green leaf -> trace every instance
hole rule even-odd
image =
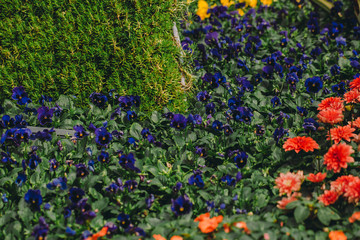
[[[340,218],[340,216],[328,207],[322,207],[324,208],[320,208],[317,213],[317,216],[320,222],[327,226],[330,224],[331,220],[339,220]]]
[[[211,199],[211,195],[205,191],[203,190],[199,190],[198,193],[204,200],[208,200]]]
[[[309,217],[310,213],[310,211],[308,207],[306,206],[300,205],[296,207],[294,214],[295,219],[297,223],[301,223],[302,222]]]
[[[10,183],[14,181],[9,177],[2,177],[4,178],[0,179],[0,186],[2,186],[6,184],[6,183]]]
[[[187,135],[187,141],[190,140],[193,142],[196,141],[197,137],[196,133],[192,132],[191,133]]]
[[[9,221],[13,218],[15,218],[16,214],[13,212],[11,211],[6,213],[1,217],[0,218],[0,227],[4,226]]]
[[[139,140],[142,138],[141,133],[142,129],[143,129],[141,125],[140,124],[135,122],[135,123],[132,124],[130,128],[130,135]]]
[[[286,205],[286,209],[293,209],[302,204],[301,203],[300,201],[294,201],[292,202],[291,202]]]
[[[109,202],[108,199],[109,198],[103,198],[93,203],[92,204],[92,208],[95,209],[96,209],[100,212],[106,207],[107,207]]]
[[[48,211],[46,213],[47,217],[53,221],[56,221],[56,214],[54,212]]]
[[[339,63],[339,65],[342,69],[348,67],[346,66],[350,66],[350,60],[349,60],[345,58],[341,57],[339,59],[338,65]]]
[[[159,113],[157,111],[153,111],[155,112],[152,112],[151,119],[154,123],[158,123],[159,121]]]
[[[176,145],[180,148],[181,148],[185,145],[185,141],[182,136],[177,135],[176,134],[173,138]]]
[[[72,102],[71,98],[67,96],[63,95],[60,95],[57,101],[57,103],[61,108],[66,109],[70,109],[70,105],[71,107],[73,103]]]

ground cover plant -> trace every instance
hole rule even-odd
[[[166,105],[174,111],[183,111],[187,108],[186,95],[179,83],[183,72],[186,67],[179,66],[179,57],[180,52],[173,38],[172,25],[182,14],[183,5],[172,0],[166,1],[153,0],[145,1],[132,0],[126,1],[109,0],[69,1],[58,0],[44,1],[4,1],[0,6],[0,24],[1,34],[0,43],[1,47],[0,54],[1,63],[0,80],[1,99],[9,98],[14,87],[22,85],[34,101],[38,100],[44,92],[56,98],[61,94],[76,95],[75,105],[85,107],[88,103],[88,96],[95,91],[102,91],[107,92],[115,88],[121,95],[142,94],[143,100],[142,111],[149,112],[162,109]],[[187,83],[192,84],[185,73]]]
[[[193,65],[199,91],[191,100],[187,114],[172,112],[166,108],[161,112],[155,111],[148,115],[138,110],[144,100],[137,95],[122,95],[115,90],[109,93],[94,92],[88,97],[91,103],[89,109],[75,108],[73,97],[61,95],[57,100],[43,95],[39,101],[31,101],[26,90],[20,86],[14,88],[10,99],[4,101],[1,109],[2,149],[0,189],[2,197],[0,204],[0,238],[5,239],[97,239],[102,238],[127,239],[360,239],[358,202],[360,198],[359,161],[359,116],[360,86],[358,54],[359,40],[358,27],[353,17],[349,3],[335,2],[330,15],[306,1],[277,1],[213,2],[197,1],[189,5],[187,17],[182,21],[182,47],[187,53],[186,61]],[[52,128],[73,128],[76,132],[74,137],[62,138],[54,134]],[[43,132],[31,133],[28,125],[47,127]]]

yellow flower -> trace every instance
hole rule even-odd
[[[240,16],[242,16],[246,13],[241,9],[238,9],[238,12]]]
[[[271,6],[270,5],[272,4],[272,0],[260,0],[263,5]]]
[[[221,4],[224,6],[229,7],[234,4],[234,1],[228,0],[221,0]]]
[[[207,2],[203,0],[199,0],[198,5],[197,15],[202,19],[200,20],[204,20],[206,18],[210,17],[210,14],[207,13],[209,6],[208,8],[208,4]]]
[[[198,5],[199,10],[201,8],[203,8],[206,9],[204,8],[208,9],[208,3],[204,0],[199,0]]]
[[[247,6],[248,4],[251,8],[255,8],[257,4],[257,0],[246,0]]]

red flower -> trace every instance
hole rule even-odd
[[[169,239],[172,240],[182,240],[184,239],[180,236],[179,236],[175,235],[177,236],[173,236]]]
[[[203,221],[209,219],[210,219],[210,213],[208,212],[209,213],[202,214],[195,218],[194,221],[195,222],[200,221],[198,222]]]
[[[214,231],[218,226],[218,224],[222,222],[223,218],[223,216],[219,216],[211,218],[210,217],[210,213],[205,213],[195,218],[194,222],[199,221],[199,225],[198,226],[202,233],[210,233]]]
[[[330,183],[331,187],[330,186],[331,191],[333,191],[337,192],[338,195],[343,195],[341,194],[345,193],[346,189],[348,186],[350,182],[354,182],[355,181],[360,180],[359,178],[352,175],[347,175],[349,176],[343,176],[339,177],[334,181],[333,181]]]
[[[357,78],[350,82],[350,87],[351,89],[355,89],[360,90],[360,77]]]
[[[286,209],[286,205],[290,203],[298,200],[297,198],[301,196],[301,193],[295,192],[289,197],[285,197],[281,199],[281,200],[277,202],[277,207],[280,209]]]
[[[102,237],[106,235],[107,233],[108,227],[103,227],[99,232],[94,234],[91,236],[85,239],[88,240],[96,240],[100,237]]]
[[[329,192],[329,190],[325,190],[324,194],[318,197],[318,200],[324,204],[326,206],[330,205],[331,204],[335,203],[339,196],[336,192],[330,190]]]
[[[343,101],[340,97],[330,97],[321,101],[321,102],[318,106],[318,110],[322,111],[323,110],[333,109],[334,110],[339,110],[344,111],[344,107],[343,103],[344,99]]]
[[[153,238],[156,240],[166,240],[166,238],[165,238],[159,234],[153,234]]]
[[[287,196],[290,196],[293,191],[299,191],[301,187],[301,185],[303,178],[301,175],[302,171],[298,171],[298,173],[297,174],[289,172],[285,174],[284,173],[280,173],[280,176],[275,180],[276,186],[273,188],[278,188],[280,193],[280,196],[284,194],[287,194]]]
[[[231,226],[229,224],[225,223],[226,224],[223,224],[224,231],[225,233],[229,233],[231,230]]]
[[[316,175],[312,173],[311,172],[307,178],[310,181],[314,183],[322,182],[326,177],[328,175],[325,173],[320,173],[320,172],[316,174]]]
[[[347,238],[345,234],[344,235],[343,231],[330,231],[329,236],[330,240],[347,240]]]
[[[351,122],[348,122],[348,124],[352,127],[360,128],[360,117],[358,117],[358,118]]]
[[[346,197],[347,198],[349,203],[358,203],[360,199],[360,179],[358,178],[354,180],[356,181],[349,182],[348,186],[346,187],[345,188],[344,197]]]
[[[349,91],[344,94],[344,97],[347,103],[359,103],[360,101],[360,93],[358,89],[354,89],[350,91]]]
[[[354,212],[350,218],[349,216],[349,221],[350,223],[354,223],[356,221],[360,219],[360,211],[356,212]]]
[[[248,228],[246,222],[241,221],[233,223],[233,226],[238,228],[240,229],[244,229],[244,231],[246,234],[250,234],[251,232]]]
[[[350,155],[355,152],[354,151],[351,146],[350,146],[343,143],[339,144],[334,144],[328,151],[325,155],[324,158],[324,166],[325,164],[327,166],[327,170],[333,170],[335,174],[336,173],[340,172],[341,167],[342,168],[347,168],[347,163],[354,162],[354,157],[353,159]]]
[[[336,128],[334,128],[330,129],[330,132],[331,138],[336,144],[340,142],[342,139],[348,141],[350,141],[350,138],[355,136],[355,134],[353,132],[357,129],[353,128],[352,128],[348,125],[344,126],[339,126]],[[328,135],[326,136],[328,136],[327,140],[330,140],[330,136]]]
[[[314,151],[314,149],[319,149],[319,145],[310,137],[304,137],[306,136],[301,137],[300,136],[296,137],[287,139],[283,146],[283,147],[285,150],[286,151],[295,150],[296,154],[300,152],[300,150],[304,150],[306,152],[310,151]]]
[[[323,110],[319,112],[317,116],[320,122],[332,124],[338,123],[342,121],[343,121],[344,115],[343,115],[341,110],[327,109],[328,110]]]

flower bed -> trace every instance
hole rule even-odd
[[[199,91],[190,102],[191,107],[186,116],[164,109],[163,113],[153,112],[149,118],[138,110],[142,99],[138,96],[117,96],[116,92],[106,95],[99,93],[90,94],[90,109],[74,108],[72,97],[62,96],[54,102],[48,97],[42,97],[39,103],[32,103],[22,86],[13,89],[12,99],[3,102],[2,121],[2,155],[0,189],[2,196],[0,222],[0,237],[6,239],[31,237],[38,239],[95,239],[111,237],[115,239],[307,239],[359,239],[359,218],[360,182],[358,166],[360,79],[357,73],[359,66],[356,50],[359,44],[356,22],[347,11],[351,6],[335,3],[330,15],[315,11],[313,6],[305,1],[288,2],[250,1],[235,4],[230,1],[210,2],[201,1],[190,4],[188,17],[182,22],[182,45],[187,54],[186,60],[193,64]],[[76,137],[61,138],[52,133],[51,128],[74,128]],[[37,125],[50,128],[33,134],[28,127]],[[146,121],[137,121],[142,115]]]

